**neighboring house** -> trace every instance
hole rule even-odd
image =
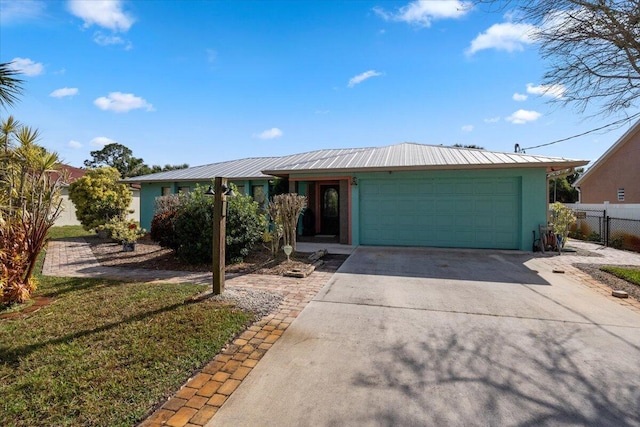
[[[69,197],[69,185],[84,175],[85,169],[78,168],[64,164],[60,168],[60,174],[55,174],[54,179],[61,175],[67,177],[61,188],[62,208],[62,212],[56,220],[54,226],[77,225],[81,225],[77,219],[75,207]],[[140,191],[139,186],[130,186],[132,193],[132,201],[128,209],[132,211],[127,217],[139,222],[140,216]]]
[[[640,119],[573,184],[579,190],[580,198],[580,203],[597,204],[608,202],[614,204],[640,204]]]
[[[307,196],[309,204],[302,221],[306,234],[339,236],[340,243],[359,245],[421,246],[531,250],[533,241],[532,231],[547,222],[547,174],[586,165],[587,161],[514,153],[506,153],[464,148],[403,143],[384,147],[322,150],[282,157],[252,158],[218,163],[130,178],[123,181],[141,184],[141,226],[150,228],[156,196],[191,190],[197,184],[208,188],[215,176],[225,177],[238,186],[242,192],[267,201],[269,194],[269,180],[275,176],[288,179],[290,191]]]
[[[74,225],[80,225],[80,224],[75,215],[75,207],[69,197],[69,185],[81,177],[84,176],[85,170],[64,164],[60,166],[60,174],[56,174],[53,178],[56,179],[60,175],[65,176],[66,173],[66,178],[62,184],[61,190],[62,206],[62,211],[54,224],[55,226]]]

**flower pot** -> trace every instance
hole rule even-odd
[[[124,252],[128,252],[135,251],[136,242],[123,242],[123,246],[122,251]]]

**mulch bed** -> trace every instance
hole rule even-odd
[[[640,286],[636,285],[607,272],[600,270],[601,265],[583,264],[574,264],[574,266],[601,282],[607,285],[613,290],[621,290],[625,291],[632,297],[638,301],[640,301]],[[619,267],[638,268],[638,266],[615,266]]]
[[[102,239],[97,236],[84,237],[90,245],[92,252],[100,264],[104,266],[158,270],[165,270],[195,272],[211,272],[212,264],[190,264],[177,257],[173,250],[162,247],[147,237],[138,240],[134,252],[122,252],[122,244],[116,243],[108,239]],[[279,254],[274,260],[268,248],[258,244],[242,263],[226,265],[226,273],[246,274],[250,273],[280,275],[287,271],[298,269],[304,270],[314,263],[308,259],[310,254],[298,252],[291,255],[289,262],[284,254]]]

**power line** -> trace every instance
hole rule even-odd
[[[631,116],[621,119],[600,127],[572,136],[560,139],[547,143],[535,146],[524,148],[520,148],[518,143],[516,146],[516,152],[520,152],[524,153],[526,149],[527,150],[534,149],[555,144],[561,142],[573,139],[608,128],[609,127],[617,125],[630,121],[639,116],[640,116],[640,112]]]

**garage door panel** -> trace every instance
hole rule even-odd
[[[519,248],[520,187],[519,178],[464,179],[448,178],[423,180],[415,179],[397,179],[389,181],[361,179],[359,183],[360,211],[360,235],[362,244],[494,248]]]

